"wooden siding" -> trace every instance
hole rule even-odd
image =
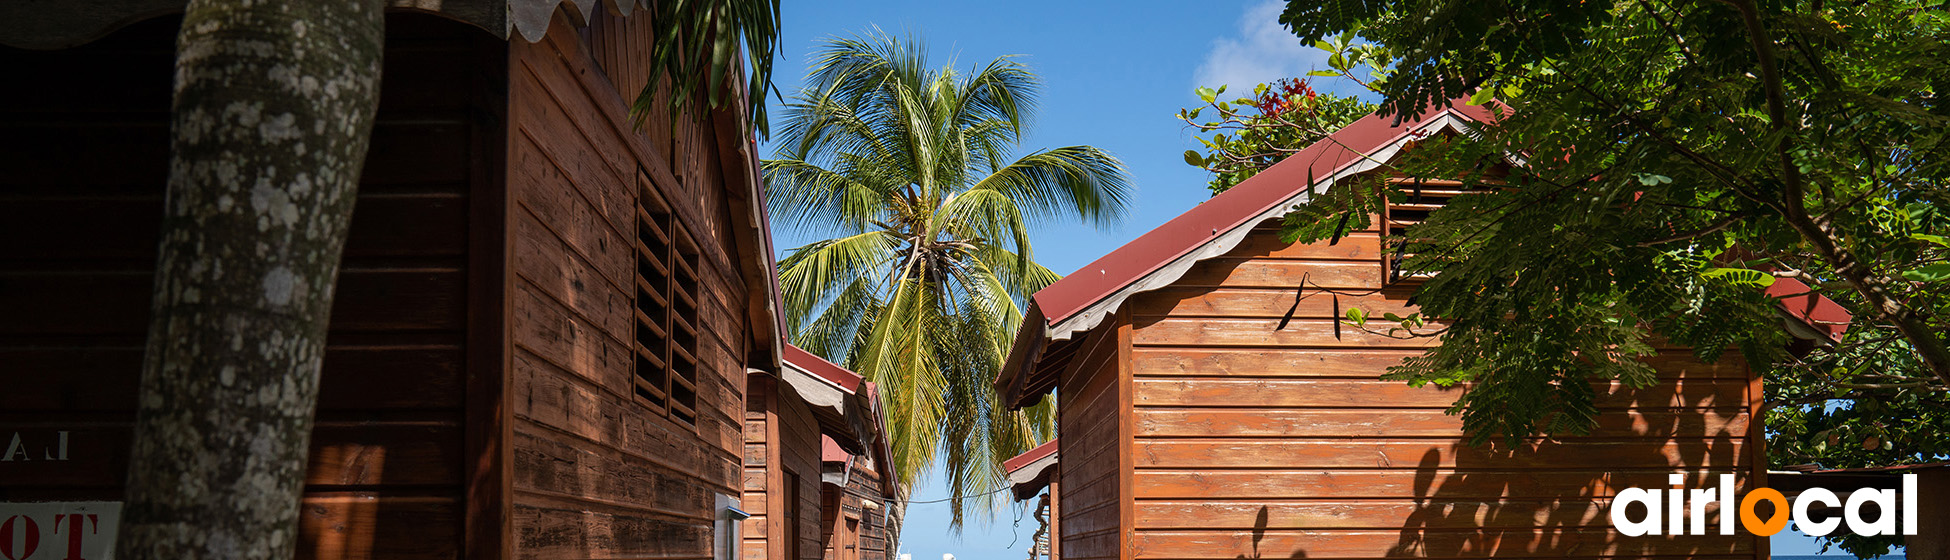
[[[1124,503],[1130,507],[1128,549],[1133,557],[1167,559],[1453,557],[1631,557],[1754,558],[1765,554],[1763,539],[1715,537],[1624,538],[1609,529],[1606,497],[1627,486],[1665,488],[1669,473],[1684,472],[1693,488],[1713,485],[1712,474],[1735,473],[1748,488],[1757,466],[1750,416],[1758,385],[1736,355],[1709,366],[1678,350],[1651,359],[1665,383],[1639,391],[1599,382],[1600,425],[1593,434],[1484,450],[1463,444],[1458,417],[1443,414],[1456,393],[1378,380],[1384,370],[1433,342],[1395,339],[1343,326],[1336,337],[1332,296],[1319,294],[1294,303],[1298,280],[1357,291],[1381,288],[1377,231],[1354,232],[1337,244],[1281,244],[1274,228],[1257,229],[1232,253],[1197,264],[1173,287],[1136,296],[1129,303],[1130,471],[1136,480]],[[1105,475],[1085,447],[1120,420],[1091,396],[1112,386],[1099,378],[1066,378],[1063,388],[1084,387],[1077,397],[1064,396],[1064,555],[1075,558],[1108,556],[1074,535],[1104,528],[1108,515],[1092,515],[1105,490],[1083,486]],[[1341,296],[1340,308],[1362,307],[1372,315],[1409,312],[1404,295],[1390,289],[1371,296]],[[1277,328],[1292,308],[1291,323]]]
[[[496,258],[469,246],[474,237],[493,238],[499,224],[475,221],[476,200],[496,198],[505,44],[470,26],[425,15],[389,15],[381,100],[343,263],[324,362],[300,536],[300,558],[455,558],[462,555],[466,501],[481,470],[470,472],[468,456],[481,448],[464,434],[471,398],[466,378],[500,368],[474,354],[470,342],[495,337],[493,321],[470,322],[469,298],[493,288],[472,264]],[[70,50],[35,52],[0,48],[0,64],[21,87],[0,88],[0,213],[0,432],[31,437],[70,431],[71,460],[0,463],[0,501],[121,499],[148,317],[168,163],[170,85],[177,17],[164,17],[131,25],[101,40]]]
[[[510,43],[509,82],[510,301],[514,555],[519,558],[653,557],[669,559],[712,558],[714,495],[741,493],[747,324],[742,309],[748,293],[733,262],[724,192],[711,130],[686,118],[681,127],[689,136],[675,155],[655,134],[670,127],[669,117],[644,123],[643,133],[631,126],[626,101],[635,91],[618,92],[595,55],[647,56],[647,39],[639,32],[595,40],[558,14],[544,41]],[[697,238],[699,285],[696,307],[681,318],[698,327],[694,346],[697,365],[695,421],[647,405],[635,392],[634,327],[636,209],[641,196],[668,201],[676,226]]]
[[[1078,346],[1068,368],[1059,375],[1059,455],[1062,465],[1058,482],[1065,491],[1059,537],[1061,551],[1067,560],[1115,560],[1123,557],[1125,535],[1119,531],[1130,526],[1123,503],[1129,500],[1125,479],[1129,477],[1127,451],[1131,433],[1126,427],[1129,383],[1120,374],[1120,340],[1128,340],[1128,316],[1119,314],[1074,344]]]
[[[744,521],[741,559],[746,560],[820,560],[823,546],[820,431],[810,406],[793,394],[784,384],[765,374],[751,374],[745,418],[743,504],[752,517]],[[797,547],[789,540],[797,536]]]
[[[824,560],[890,560],[890,532],[887,524],[888,498],[882,491],[882,474],[876,464],[867,456],[855,456],[848,467],[847,486],[843,489],[835,489],[830,485],[822,485],[834,498],[828,505],[833,507],[833,511],[821,511],[826,537]],[[849,528],[847,521],[853,519],[854,525]],[[875,504],[871,509],[865,505],[869,502]]]

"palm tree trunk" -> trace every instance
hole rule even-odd
[[[290,558],[295,550],[300,496],[333,288],[377,103],[384,25],[380,0],[318,0],[283,2],[192,0],[179,34],[172,122],[172,159],[151,320],[117,557],[125,559]]]

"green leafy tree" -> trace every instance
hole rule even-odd
[[[1737,349],[1767,377],[1772,460],[1840,467],[1932,461],[1950,451],[1944,403],[1950,380],[1950,215],[1946,215],[1946,131],[1950,131],[1950,15],[1938,1],[1855,2],[1723,0],[1493,0],[1291,1],[1280,21],[1333,54],[1333,72],[1364,82],[1383,97],[1382,112],[1410,117],[1447,103],[1489,103],[1502,116],[1468,134],[1428,140],[1396,164],[1407,176],[1464,179],[1473,190],[1407,232],[1408,269],[1435,273],[1415,295],[1424,314],[1448,320],[1440,347],[1391,371],[1391,378],[1468,387],[1455,407],[1480,440],[1588,430],[1593,423],[1593,382],[1615,380],[1639,387],[1657,382],[1639,360],[1661,339],[1692,348],[1706,359]],[[1845,307],[1856,319],[1843,341],[1789,352],[1779,305],[1759,289],[1790,278]],[[1333,236],[1343,218],[1358,225],[1387,198],[1407,196],[1395,186],[1337,189],[1288,216],[1287,233],[1298,240]],[[1891,539],[1831,539],[1859,556],[1884,553]]]
[[[827,239],[792,249],[779,265],[789,322],[796,344],[843,363],[881,386],[896,473],[911,482],[943,458],[950,490],[957,496],[975,496],[985,512],[1005,483],[1002,461],[1053,435],[1052,407],[1047,403],[1016,413],[1000,405],[990,385],[1006,356],[1028,297],[1057,278],[1031,259],[1030,228],[1061,218],[1099,225],[1113,223],[1124,214],[1129,189],[1123,164],[1109,154],[1089,146],[1058,147],[1012,158],[1034,105],[1039,82],[1029,70],[1006,56],[960,73],[952,66],[930,67],[920,43],[877,34],[827,42],[804,87],[784,108],[777,158],[763,163],[773,215],[781,225]],[[963,520],[964,500],[953,501],[955,527]]]
[[[1199,87],[1196,92],[1207,106],[1180,110],[1178,118],[1207,136],[1196,137],[1207,149],[1202,153],[1193,149],[1185,152],[1185,163],[1213,172],[1214,177],[1207,187],[1216,195],[1253,176],[1289,155],[1317,142],[1336,130],[1374,111],[1375,106],[1354,98],[1316,92],[1308,79],[1286,79],[1255,86],[1253,95],[1228,102],[1218,100],[1226,88]],[[1202,120],[1201,115],[1207,109],[1214,111],[1210,120]]]

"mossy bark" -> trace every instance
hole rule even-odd
[[[297,544],[299,505],[333,289],[378,99],[384,23],[380,0],[191,0],[179,35],[172,112],[172,157],[156,284],[117,558],[127,559],[290,558]]]

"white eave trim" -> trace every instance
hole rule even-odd
[[[1058,464],[1059,453],[1053,452],[1048,455],[1031,462],[1009,473],[1007,478],[1012,485],[1021,485],[1030,483],[1034,481],[1050,468]]]
[[[1136,294],[1164,288],[1176,282],[1196,263],[1226,254],[1239,245],[1259,223],[1284,215],[1293,207],[1307,202],[1315,194],[1324,192],[1341,180],[1379,168],[1391,160],[1412,141],[1450,129],[1469,134],[1471,121],[1452,109],[1446,110],[1415,127],[1405,130],[1380,148],[1352,161],[1315,182],[1311,186],[1263,210],[1257,215],[1217,234],[1209,240],[1115,292],[1102,298],[1066,319],[1048,327],[1045,334],[1049,340],[1067,340],[1079,333],[1093,329],[1118,310],[1127,299]],[[1517,158],[1511,158],[1515,163],[1522,164]]]
[[[789,362],[785,362],[781,377],[783,381],[808,404],[817,408],[827,408],[840,417],[846,417],[848,397],[853,393],[835,383]]]

